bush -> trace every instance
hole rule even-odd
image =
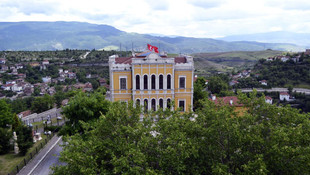
[[[4,154],[8,152],[9,152],[10,148],[10,140],[12,136],[10,132],[9,133],[9,129],[1,128],[0,129],[0,154]]]
[[[21,125],[17,130],[17,142],[20,152],[21,155],[25,155],[30,147],[32,147],[33,143],[32,130],[32,128],[27,126]]]

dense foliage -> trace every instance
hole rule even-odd
[[[307,174],[310,170],[309,158],[310,154],[310,123],[308,114],[300,114],[298,110],[288,107],[279,107],[265,103],[264,98],[257,98],[255,93],[248,96],[240,94],[240,99],[244,106],[244,111],[239,113],[233,107],[225,106],[216,106],[212,101],[205,101],[202,108],[197,111],[197,117],[190,113],[168,112],[159,112],[155,115],[145,115],[143,121],[140,121],[140,109],[134,107],[130,104],[116,102],[111,105],[106,115],[101,115],[99,119],[88,122],[80,122],[85,134],[78,133],[66,138],[63,152],[61,154],[60,160],[67,163],[54,168],[54,174],[187,174]],[[87,107],[81,103],[82,107]]]
[[[63,135],[69,134],[70,135],[78,132],[82,132],[83,131],[81,127],[80,121],[84,121],[85,122],[90,121],[96,119],[101,115],[99,114],[104,114],[108,111],[109,107],[109,101],[105,100],[104,92],[100,91],[95,92],[90,94],[87,94],[82,92],[78,92],[70,101],[68,105],[63,108],[63,110],[62,114],[69,120],[63,128],[61,129],[60,134]]]
[[[33,142],[32,132],[32,128],[28,126],[22,125],[17,129],[16,135],[17,133],[17,142],[19,149],[21,155],[25,155],[27,152],[29,148],[31,148],[34,143]]]
[[[309,70],[310,64],[310,57],[308,56],[304,56],[302,55],[301,59],[300,57],[300,62],[295,63],[294,61],[290,60],[286,62],[283,62],[279,60],[274,61],[270,61],[260,60],[258,64],[255,65],[254,70],[255,71],[261,75],[257,79],[259,80],[267,80],[269,84],[273,87],[282,87],[289,84],[293,85],[302,84],[310,84],[310,68]]]

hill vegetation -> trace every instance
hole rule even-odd
[[[194,58],[195,64],[195,68],[197,72],[197,74],[202,75],[210,74],[220,72],[230,72],[234,70],[238,70],[245,69],[251,67],[252,67],[256,64],[258,60],[263,59],[274,56],[284,54],[284,51],[266,50],[264,51],[236,51],[232,52],[206,53],[196,53],[192,54]]]
[[[74,49],[109,49],[120,50],[120,46],[122,50],[143,50],[146,46],[147,43],[159,46],[159,49],[172,53],[186,53],[209,52],[245,51],[262,50],[266,49],[281,50],[299,50],[304,48],[291,44],[273,44],[253,42],[242,42],[244,41],[230,42],[206,38],[174,37],[162,37],[149,35],[145,34],[129,33],[119,30],[111,26],[76,22],[0,22],[0,50],[53,50]]]

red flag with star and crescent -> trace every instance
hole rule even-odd
[[[157,53],[159,53],[158,48],[158,47],[150,45],[151,44],[147,44],[148,50],[153,51]]]

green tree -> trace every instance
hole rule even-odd
[[[52,97],[49,95],[46,94],[42,97],[37,97],[33,102],[31,107],[31,111],[36,113],[40,113],[48,110],[54,107],[54,101],[53,97]]]
[[[209,90],[214,94],[218,94],[222,91],[224,91],[228,90],[228,84],[218,76],[213,76],[215,77],[211,77],[208,82],[208,90]]]
[[[6,126],[12,124],[13,120],[13,115],[11,111],[12,111],[11,106],[9,104],[8,105],[4,99],[1,99],[0,102],[0,127],[3,128],[8,127]]]
[[[297,110],[287,106],[281,108],[265,103],[264,96],[257,98],[256,91],[248,97],[244,94],[238,95],[244,106],[243,113],[238,113],[235,108],[227,105],[219,106],[208,100],[202,103],[203,107],[196,111],[197,116],[192,113],[180,113],[176,111],[171,111],[167,114],[160,110],[154,115],[145,115],[142,121],[140,121],[141,108],[134,108],[132,104],[116,102],[110,105],[107,113],[94,120],[79,122],[84,132],[83,134],[77,133],[69,137],[65,137],[66,144],[59,160],[66,162],[66,164],[54,168],[54,174],[307,174],[310,170],[310,150],[309,146],[310,138],[310,123],[308,114],[302,114]]]
[[[10,149],[10,140],[12,137],[12,135],[10,131],[8,130],[10,129],[4,128],[0,128],[0,154],[4,154],[8,152]]]
[[[207,98],[208,95],[206,91],[206,86],[205,82],[206,82],[205,78],[201,77],[198,77],[196,81],[194,83],[194,93],[193,104],[194,106],[193,107],[195,111],[196,109],[201,107],[201,103],[200,100],[208,99]]]
[[[109,101],[105,100],[105,96],[102,93],[96,92],[89,94],[87,94],[83,92],[78,92],[71,100],[70,98],[69,104],[63,108],[63,112],[62,113],[65,117],[69,119],[69,120],[66,124],[66,125],[60,132],[60,134],[66,135],[67,134],[71,135],[77,132],[81,132],[82,130],[80,123],[80,121],[84,121],[84,122],[93,120],[98,118],[102,114],[100,113],[104,114],[108,111],[109,107]]]
[[[17,142],[20,152],[21,155],[25,155],[27,153],[28,149],[32,147],[33,143],[32,132],[32,128],[24,125],[21,125],[17,130],[16,135],[17,133]]]

